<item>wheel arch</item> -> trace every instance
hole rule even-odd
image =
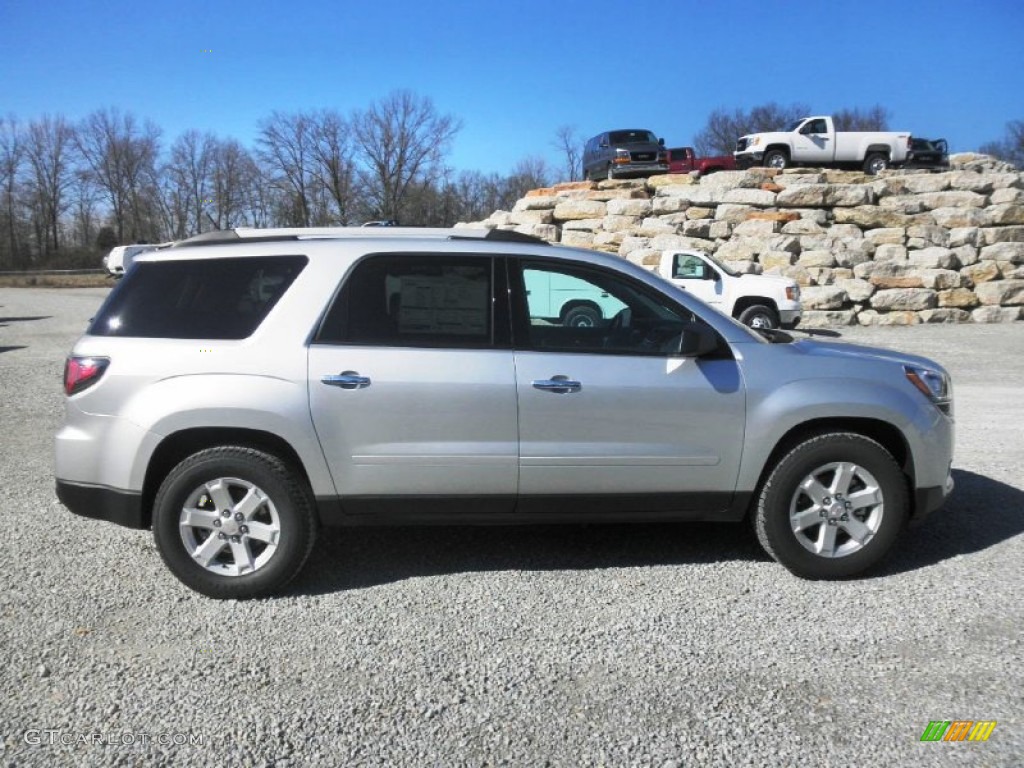
[[[755,500],[759,497],[761,489],[774,468],[782,458],[798,445],[814,437],[829,433],[842,432],[858,434],[873,440],[878,443],[891,454],[906,478],[909,490],[914,487],[915,474],[912,451],[905,437],[898,427],[884,420],[860,417],[813,418],[792,427],[776,442],[761,471],[753,498]],[[909,495],[913,504],[913,494]]]
[[[603,317],[603,313],[600,306],[594,301],[587,299],[570,299],[560,308],[559,315],[560,320],[564,320],[569,312],[578,307],[586,307],[594,309]]]
[[[304,482],[310,486],[310,479],[304,465],[295,449],[285,440],[278,435],[265,431],[234,427],[199,427],[181,430],[165,437],[154,451],[147,466],[142,491],[142,516],[144,527],[152,527],[153,504],[160,486],[170,471],[188,456],[205,449],[223,445],[236,445],[257,449],[276,456],[301,475]]]
[[[772,298],[757,296],[742,296],[737,298],[732,310],[732,316],[737,319],[743,311],[752,306],[759,305],[764,305],[771,309],[778,315],[779,311],[777,303]]]

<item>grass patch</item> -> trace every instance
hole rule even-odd
[[[84,275],[0,275],[0,287],[14,288],[25,287],[70,288],[99,287],[113,287],[117,281],[103,274],[88,274]]]

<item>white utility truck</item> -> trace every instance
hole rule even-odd
[[[739,138],[734,154],[738,168],[747,168],[758,165],[780,169],[799,164],[817,166],[856,166],[871,174],[903,164],[907,160],[911,145],[911,134],[907,132],[837,132],[831,116],[812,116],[795,121],[785,131],[750,134]]]
[[[800,287],[793,279],[777,276],[738,273],[709,255],[695,250],[668,250],[663,253],[658,270],[659,274],[726,314],[754,328],[793,328],[801,321]]]

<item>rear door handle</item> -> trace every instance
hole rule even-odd
[[[581,382],[572,380],[563,375],[555,375],[551,379],[543,380],[535,380],[531,382],[532,386],[537,389],[558,394],[566,394],[579,392],[582,388]]]
[[[325,375],[321,378],[321,382],[330,386],[336,386],[348,390],[359,389],[368,387],[371,383],[371,378],[359,375],[356,371],[345,371],[337,375]]]

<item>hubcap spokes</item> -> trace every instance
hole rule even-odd
[[[850,555],[862,549],[878,531],[884,514],[884,498],[878,482],[866,469],[852,462],[834,462],[822,466],[809,473],[799,484],[790,503],[790,522],[793,533],[804,548],[820,557],[835,558]]]
[[[179,528],[182,541],[193,560],[206,570],[219,575],[238,576],[254,572],[265,565],[273,556],[279,542],[280,522],[277,510],[270,498],[259,488],[250,482],[237,478],[217,478],[197,487],[187,498],[179,516]]]

